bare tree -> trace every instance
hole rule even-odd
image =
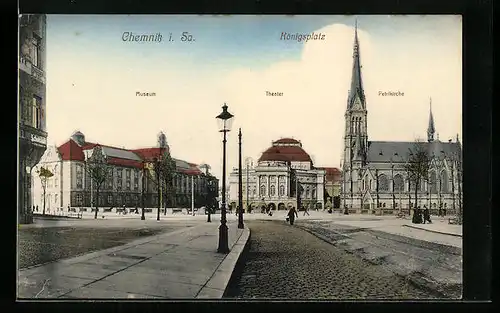
[[[173,183],[174,175],[176,171],[176,165],[175,160],[173,160],[171,156],[169,151],[166,151],[161,159],[159,164],[160,168],[159,172],[161,177],[164,188],[163,190],[165,199],[164,202],[164,214],[166,215],[167,208],[168,204],[168,200],[173,198]]]
[[[162,172],[161,159],[162,159],[161,154],[159,157],[155,157],[153,160],[150,168],[151,178],[153,177],[155,178],[151,180],[156,184],[157,190],[157,220],[159,221],[160,220],[161,200],[160,202],[161,196],[161,179],[162,175],[161,170]],[[152,174],[151,172],[152,169]]]
[[[45,215],[46,201],[46,191],[48,179],[54,175],[51,171],[44,167],[40,167],[37,171],[37,173],[40,179],[43,192],[43,205],[42,214]]]
[[[417,140],[414,145],[412,150],[411,148],[408,155],[408,161],[406,165],[405,163],[405,168],[409,176],[408,175],[410,186],[413,182],[413,186],[415,187],[414,200],[415,204],[414,205],[416,208],[418,201],[418,191],[420,186],[423,181],[427,181],[429,176],[429,171],[431,164],[431,159],[425,145],[421,142]]]
[[[95,214],[94,218],[97,219],[98,211],[99,208],[100,190],[103,184],[111,173],[112,169],[107,163],[106,157],[104,155],[100,146],[95,146],[91,156],[87,158],[87,164],[86,168],[92,183],[95,185],[96,192],[95,207]]]

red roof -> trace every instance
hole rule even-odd
[[[120,166],[129,167],[142,168],[142,162],[138,161],[125,159],[111,157],[106,160],[108,160],[108,164],[116,165]]]
[[[278,143],[295,144],[299,144],[300,142],[292,138],[282,138],[278,140],[273,142],[274,143]]]
[[[65,143],[58,147],[57,149],[61,156],[62,160],[69,160],[84,161],[85,159],[82,147],[80,147],[77,143],[70,139]]]
[[[156,158],[163,154],[163,153],[167,151],[166,148],[161,148],[156,147],[152,148],[144,148],[140,149],[128,150],[135,153],[141,157],[141,158],[149,161],[154,159],[156,156]]]
[[[336,182],[341,180],[341,173],[339,169],[334,167],[323,167],[319,168],[322,169],[326,171],[326,181],[332,181]]]
[[[298,146],[272,146],[265,151],[259,159],[259,161],[297,161],[312,162],[311,157],[306,153],[302,147]]]
[[[74,140],[71,139],[66,142],[57,148],[63,161],[64,160],[84,161],[85,157],[83,151],[86,150],[91,149],[98,145],[103,147],[107,147],[132,152],[138,155],[142,160],[150,161],[154,158],[159,156],[165,149],[156,147],[131,150],[95,143],[86,142],[81,148]],[[108,163],[114,165],[128,167],[142,168],[142,162],[134,160],[112,157],[108,157]],[[189,175],[199,175],[203,173],[197,168],[197,164],[186,162],[192,167],[189,169],[178,169],[178,171]]]

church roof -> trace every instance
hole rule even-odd
[[[390,162],[392,157],[393,162],[403,162],[407,161],[410,152],[414,150],[415,142],[382,141],[368,141],[368,147],[367,162]],[[437,140],[430,142],[421,142],[430,155],[440,156],[442,151],[446,157],[452,157],[454,153],[460,153],[460,144],[456,142],[442,142]]]

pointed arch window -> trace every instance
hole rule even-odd
[[[444,193],[445,193],[449,191],[448,184],[448,175],[446,171],[447,170],[443,170],[441,174],[440,185],[440,191]]]
[[[400,192],[404,191],[404,182],[403,178],[401,174],[396,174],[394,177],[394,191],[396,192]]]
[[[384,174],[383,174],[379,176],[379,191],[389,191],[389,181],[386,175]]]
[[[430,192],[433,193],[437,193],[437,179],[436,174],[433,170],[430,175]]]
[[[275,196],[276,192],[276,187],[275,185],[271,185],[270,188],[270,196]]]

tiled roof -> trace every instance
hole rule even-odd
[[[159,157],[163,153],[168,150],[165,148],[152,147],[154,148],[146,148],[129,150],[140,156],[141,158],[149,161],[154,159],[155,157]]]
[[[127,167],[142,168],[142,160],[150,161],[154,158],[160,156],[165,149],[161,149],[156,147],[130,150],[94,143],[86,142],[81,148],[74,140],[70,139],[68,141],[58,147],[57,148],[61,156],[62,160],[66,160],[85,161],[85,157],[83,151],[92,149],[98,145],[102,147],[103,152],[108,158],[108,163],[110,164]],[[189,175],[200,175],[204,173],[199,169],[197,164],[173,158],[176,163],[177,171]]]

